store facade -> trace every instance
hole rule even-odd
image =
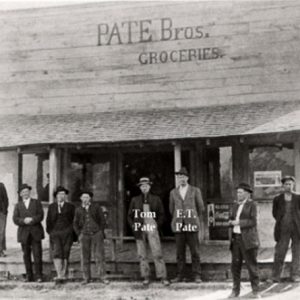
[[[91,4],[8,12],[0,15],[0,21],[5,26],[3,42],[0,48],[2,70],[1,77],[0,178],[7,186],[11,202],[8,226],[9,244],[15,245],[15,227],[11,221],[11,214],[18,197],[16,191],[23,181],[33,186],[33,196],[43,201],[45,210],[53,199],[52,192],[60,183],[70,190],[69,201],[79,205],[78,193],[83,188],[92,189],[96,198],[107,211],[109,228],[113,236],[132,236],[126,221],[127,208],[130,198],[138,192],[136,184],[140,176],[149,176],[153,182],[153,191],[162,198],[167,216],[163,231],[165,236],[172,237],[168,212],[168,194],[175,184],[174,171],[185,165],[190,173],[190,183],[201,188],[206,206],[200,237],[203,242],[226,240],[228,211],[235,198],[235,187],[241,181],[250,183],[254,188],[254,198],[258,203],[260,215],[259,228],[264,246],[273,246],[271,206],[273,197],[280,189],[280,177],[287,174],[294,175],[300,182],[300,126],[299,117],[300,101],[299,72],[300,66],[298,16],[300,8],[296,1],[280,2],[201,2],[121,3]]]

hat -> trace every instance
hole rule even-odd
[[[55,198],[56,196],[59,192],[65,192],[65,194],[68,194],[69,192],[67,189],[62,186],[58,186],[56,190],[55,190],[53,194]]]
[[[26,184],[21,184],[21,186],[19,188],[18,193],[20,193],[23,189],[27,189],[32,190],[32,187],[25,183]]]
[[[93,192],[86,190],[82,190],[79,195],[80,198],[83,194],[88,194],[92,199],[93,195]]]
[[[181,167],[179,171],[175,172],[176,175],[182,175],[189,176],[187,169],[185,167]]]
[[[137,185],[139,186],[145,184],[152,185],[152,183],[148,177],[142,177],[139,179],[139,183]]]
[[[242,189],[250,193],[253,193],[253,191],[249,184],[245,183],[241,183],[235,188],[238,189]]]
[[[288,175],[284,176],[281,180],[282,184],[283,184],[288,180],[290,180],[294,182],[296,181],[294,176]]]

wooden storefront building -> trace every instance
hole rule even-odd
[[[136,184],[140,176],[149,176],[153,182],[153,192],[161,196],[167,213],[169,192],[175,185],[174,171],[185,165],[190,172],[190,182],[201,188],[206,206],[200,237],[202,242],[226,239],[226,221],[228,210],[235,197],[235,186],[242,181],[254,185],[254,199],[258,202],[260,213],[259,228],[263,245],[272,246],[272,233],[271,201],[280,188],[277,181],[285,174],[295,175],[300,189],[300,86],[299,82],[300,64],[300,5],[297,1],[143,2],[98,3],[52,8],[0,12],[0,24],[3,29],[0,47],[0,179],[8,188],[10,200],[8,227],[8,244],[15,245],[15,227],[11,221],[11,214],[18,197],[16,192],[20,183],[25,182],[33,186],[33,194],[43,201],[46,208],[56,186],[62,184],[70,190],[69,201],[78,203],[78,193],[83,188],[91,189],[96,197],[107,210],[109,228],[113,236],[132,236],[126,221],[127,208],[131,197],[137,193]],[[164,235],[172,237],[168,214],[164,227]]]

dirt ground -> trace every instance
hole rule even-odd
[[[220,283],[216,284],[212,284],[206,283],[205,285],[189,284],[178,284],[168,287],[164,287],[159,283],[151,283],[149,287],[144,288],[140,282],[113,282],[105,286],[98,283],[93,283],[83,286],[79,283],[69,283],[59,286],[54,285],[54,283],[42,283],[44,284],[13,282],[1,282],[0,287],[0,299],[36,299],[59,300],[75,299],[122,300],[180,300],[207,295],[216,291],[216,289],[224,291],[224,299],[230,292],[230,284],[224,284]]]

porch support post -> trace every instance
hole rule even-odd
[[[239,142],[241,141],[237,141],[233,144],[232,148],[232,152],[233,174],[233,184],[234,188],[241,182],[250,183],[249,172],[249,151],[248,146],[243,143]],[[233,190],[233,195],[235,195],[235,193]]]
[[[181,145],[177,143],[175,143],[174,146],[174,172],[180,171],[178,170],[180,169],[182,165],[181,158]],[[176,175],[174,175],[175,177],[175,185],[177,188],[178,184],[176,179]]]
[[[58,164],[58,152],[56,148],[52,147],[50,150],[49,159],[49,201],[51,204],[54,200],[53,193],[58,183],[58,175],[59,171]]]
[[[127,212],[124,209],[124,181],[123,176],[124,178],[123,161],[123,155],[119,150],[117,153],[117,209],[117,232],[118,236],[122,238],[124,235],[124,227],[126,224],[127,217],[126,219]],[[123,244],[123,240],[121,238],[121,244]]]
[[[294,142],[294,173],[296,181],[295,189],[298,194],[300,191],[300,141],[298,138],[298,140]]]

